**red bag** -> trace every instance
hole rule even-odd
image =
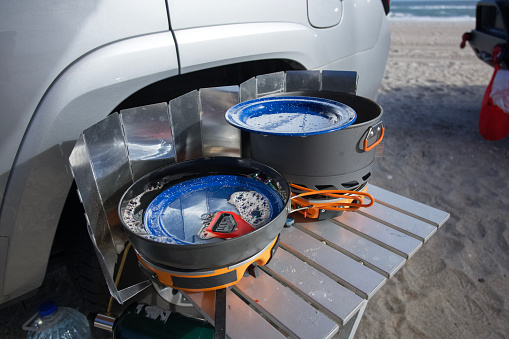
[[[479,124],[479,129],[481,136],[487,140],[499,140],[505,138],[509,133],[509,114],[505,113],[502,109],[494,104],[490,95],[495,77],[500,67],[498,63],[494,62],[495,69],[493,75],[484,95],[481,110]],[[494,51],[494,61],[496,58],[496,54]]]

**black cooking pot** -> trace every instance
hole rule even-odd
[[[162,267],[191,270],[216,269],[236,264],[255,255],[276,239],[285,223],[290,207],[290,188],[283,176],[273,169],[263,164],[253,160],[227,157],[215,157],[213,158],[201,158],[170,165],[151,172],[138,180],[125,192],[120,201],[118,212],[129,240],[138,253],[147,261]],[[170,187],[192,179],[213,175],[224,175],[251,176],[255,173],[260,173],[276,182],[283,201],[284,207],[273,219],[263,226],[251,232],[235,238],[196,244],[172,244],[158,241],[134,231],[133,227],[130,221],[124,219],[124,212],[135,197],[142,196],[134,214],[141,215],[154,198]]]
[[[357,117],[354,123],[341,130],[327,133],[302,137],[271,135],[266,135],[259,133],[249,133],[250,157],[272,167],[284,175],[287,181],[314,189],[337,189],[356,190],[363,186],[370,177],[376,151],[374,146],[383,139],[382,107],[375,102],[369,99],[352,94],[338,92],[318,91],[295,91],[269,95],[270,97],[279,96],[298,96],[313,97],[333,100],[351,107],[356,113]]]

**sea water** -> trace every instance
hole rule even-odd
[[[392,0],[390,7],[389,20],[396,21],[475,21],[475,14],[477,1],[471,1],[451,0],[447,1],[435,0],[424,1],[412,0]]]

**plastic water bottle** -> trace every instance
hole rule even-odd
[[[38,312],[23,325],[23,329],[29,331],[27,335],[28,339],[74,339],[87,339],[91,338],[91,333],[89,324],[87,318],[77,310],[71,308],[59,307],[53,302],[47,302],[40,305]]]

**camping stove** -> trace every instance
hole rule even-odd
[[[278,247],[279,243],[279,235],[275,240],[258,253],[240,263],[222,268],[206,270],[185,270],[167,267],[151,263],[147,260],[137,253],[137,257],[139,261],[139,265],[142,270],[151,280],[156,281],[168,287],[189,292],[202,292],[215,290],[232,286],[239,282],[242,277],[250,275],[256,277],[258,276],[258,266],[266,265],[270,261]]]
[[[292,197],[291,204],[293,210],[303,214],[305,218],[321,220],[330,219],[339,216],[345,211],[352,211],[356,210],[360,207],[368,207],[368,205],[362,205],[361,201],[357,200],[359,192],[364,196],[368,196],[372,203],[373,199],[369,194],[366,193],[368,183],[366,182],[356,189],[350,191],[346,191],[336,198],[324,196],[319,194],[322,190],[314,191],[317,195],[301,196],[300,195],[306,192],[306,188],[294,184],[290,184],[292,188]],[[325,206],[330,204],[334,207],[331,209]]]
[[[383,126],[379,125],[382,110],[376,104],[355,96],[357,76],[355,72],[317,71],[288,71],[256,76],[239,85],[217,88],[205,88],[193,91],[167,102],[132,108],[115,113],[83,131],[78,139],[69,159],[71,168],[86,215],[89,235],[92,239],[110,294],[121,304],[152,285],[154,280],[166,286],[187,291],[221,290],[238,282],[246,272],[255,272],[256,265],[264,265],[269,261],[277,247],[277,237],[291,209],[289,182],[319,190],[328,188],[357,190],[370,176],[374,153],[373,148],[382,140]],[[149,237],[138,236],[124,224],[118,210],[124,191],[150,173],[170,164],[180,165],[194,159],[224,157],[239,163],[242,172],[224,173],[222,164],[214,174],[251,176],[260,172],[277,181],[287,194],[282,200],[281,212],[276,214],[270,223],[250,233],[226,240],[221,239],[209,245],[192,246],[193,254],[188,253],[192,245],[180,245],[154,241]],[[321,143],[310,148],[293,147],[298,152],[295,157],[289,151],[282,157],[272,154],[265,160],[263,152],[256,152],[256,141],[225,121],[225,113],[229,108],[242,102],[259,98],[287,94],[294,96],[308,96],[344,102],[358,113],[356,123],[344,129],[346,142]],[[136,267],[126,266],[126,283],[116,284],[114,275],[122,267],[120,256],[128,242],[137,250],[139,266],[153,279],[147,279]],[[323,149],[338,151],[330,145],[345,145],[349,160],[338,164],[328,162],[339,159]],[[205,171],[202,165],[185,168],[191,181],[196,170]],[[141,194],[145,189],[142,184],[127,201]],[[178,185],[183,171],[178,170],[172,177]],[[323,162],[316,162],[309,156],[327,155]],[[151,184],[153,177],[146,177],[144,184]],[[274,151],[282,149],[276,147],[258,149]],[[152,191],[144,195],[144,199],[153,198]],[[339,170],[331,173],[323,171],[335,168]],[[323,210],[307,208],[309,213]],[[225,211],[219,208],[206,213]],[[253,161],[263,165],[252,166]],[[356,137],[347,136],[355,131]],[[276,159],[275,165],[268,161]],[[292,172],[297,167],[300,173]],[[331,217],[321,213],[320,217]],[[304,138],[297,137],[300,143]]]
[[[279,173],[261,163],[252,160],[227,157],[194,159],[162,167],[145,175],[128,188],[120,200],[118,211],[123,227],[136,253],[140,269],[150,280],[171,288],[188,292],[200,292],[218,290],[234,285],[246,274],[257,275],[257,267],[267,264],[277,249],[279,234],[286,221],[290,204],[290,187]],[[258,176],[270,178],[271,185],[259,179]],[[252,225],[246,225],[248,219]],[[239,232],[244,228],[245,233]]]

